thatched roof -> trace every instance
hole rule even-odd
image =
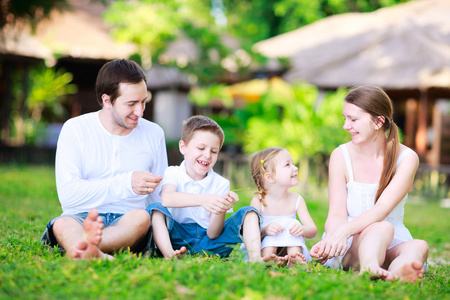
[[[353,13],[338,15],[326,18],[291,32],[257,43],[254,49],[269,57],[291,57],[292,67],[283,78],[290,82],[302,80],[323,87],[332,87],[371,84],[393,89],[432,87],[450,87],[450,0],[420,0],[377,10],[371,13]]]
[[[105,24],[101,18],[101,14],[106,8],[100,1],[96,2],[88,0],[70,1],[73,10],[61,12],[56,10],[52,12],[49,19],[39,23],[34,34],[28,26],[7,27],[2,31],[3,37],[0,44],[0,53],[34,57],[45,59],[51,58],[53,56],[68,56],[78,58],[107,59],[128,58],[135,50],[135,46],[131,44],[121,44],[114,41],[113,37],[109,34],[111,27]]]

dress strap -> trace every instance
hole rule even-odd
[[[261,214],[262,214],[264,210],[264,206],[261,200]]]
[[[401,152],[397,159],[396,163],[396,167],[400,164],[401,160],[408,154],[412,152],[413,151],[409,148],[406,148],[405,150]]]
[[[298,196],[295,207],[294,214],[297,212],[298,207],[300,200],[301,196],[299,194],[299,198]]]
[[[344,158],[349,176],[349,181],[354,181],[353,174],[352,166],[348,150],[346,144],[341,144],[340,147],[343,153],[344,157]]]

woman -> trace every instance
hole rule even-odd
[[[312,247],[310,253],[312,257],[318,258],[318,262],[346,270],[350,268],[358,270],[362,273],[367,271],[389,281],[397,279],[414,282],[424,276],[428,251],[428,244],[422,240],[414,240],[408,230],[403,224],[404,205],[406,201],[408,191],[412,185],[419,162],[417,154],[407,147],[399,143],[398,130],[392,119],[393,115],[392,103],[384,91],[376,87],[363,86],[352,90],[345,99],[343,113],[345,121],[343,128],[349,132],[352,140],[334,150],[330,157],[329,174],[329,211],[325,227],[324,239]]]

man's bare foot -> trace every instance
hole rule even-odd
[[[398,271],[394,273],[395,276],[399,278],[400,281],[416,282],[417,280],[422,278],[424,274],[423,264],[419,261],[413,261],[415,262],[405,264],[405,265],[401,267]]]
[[[88,241],[81,241],[77,242],[74,247],[73,247],[67,251],[67,257],[75,259],[91,259],[95,258],[112,260],[115,259],[111,256],[104,253],[96,246],[87,242]]]
[[[166,259],[170,259],[174,258],[181,259],[186,255],[187,250],[185,246],[183,246],[178,250],[174,250],[170,255],[165,257]]]
[[[393,281],[395,278],[395,276],[390,272],[384,269],[379,266],[375,266],[371,267],[362,267],[360,273],[360,275],[366,272],[369,272],[370,274],[374,274],[374,276],[371,276],[371,280],[377,280],[379,279],[387,281]]]
[[[97,246],[100,244],[102,236],[102,231],[104,227],[104,225],[101,217],[99,217],[98,210],[94,209],[90,211],[89,212],[86,218],[83,223],[83,232],[82,239],[86,241],[90,244]]]
[[[306,259],[302,253],[298,252],[290,255],[288,260],[287,267],[288,268],[290,268],[294,266],[306,264]]]

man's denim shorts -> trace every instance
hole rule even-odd
[[[76,220],[82,225],[88,214],[86,211],[82,213],[69,215],[62,215],[52,220],[48,223],[44,232],[40,240],[43,246],[46,246],[52,248],[58,246],[59,251],[63,253],[65,250],[58,243],[54,235],[52,227],[56,220],[63,217],[70,217]],[[113,226],[117,224],[123,215],[124,214],[108,213],[99,213],[99,215],[102,219],[105,227]],[[150,250],[150,254],[152,254],[154,247],[152,237],[151,228],[148,233],[147,242],[145,248],[138,253],[145,253]]]
[[[248,212],[253,211],[257,213],[259,218],[259,225],[261,230],[261,222],[262,218],[259,212],[253,207],[248,206],[240,209],[229,217],[225,222],[223,231],[219,237],[215,239],[210,239],[207,235],[207,229],[202,227],[196,223],[185,223],[181,224],[175,221],[166,207],[165,207],[160,203],[151,203],[146,209],[151,217],[154,210],[161,212],[166,216],[166,221],[173,249],[179,249],[183,246],[185,246],[190,254],[201,253],[208,253],[218,255],[221,257],[228,257],[233,250],[235,245],[243,242],[242,237],[241,230],[244,218]]]

